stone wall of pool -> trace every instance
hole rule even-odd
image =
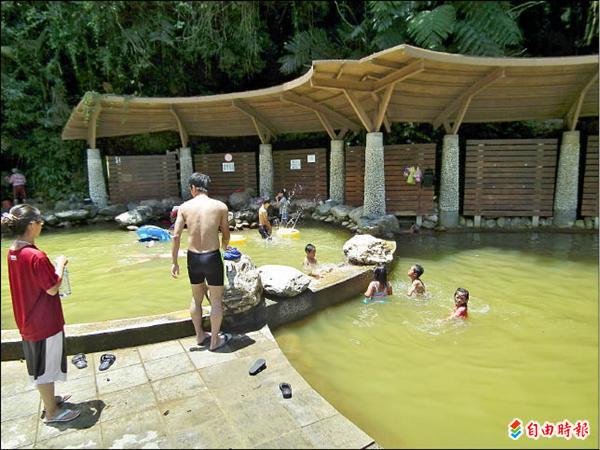
[[[255,308],[247,312],[224,317],[222,330],[240,334],[260,329],[266,324],[272,329],[301,319],[316,311],[352,298],[364,291],[372,277],[373,265],[359,266],[346,264],[337,268],[335,274],[326,282],[313,284],[300,294],[293,297],[275,297],[265,293],[264,301]],[[194,335],[194,329],[187,309],[167,314],[93,323],[65,325],[68,354],[87,353],[154,343],[181,338]],[[23,355],[20,335],[18,330],[1,330],[1,361],[22,359]],[[205,315],[202,322],[206,330],[210,328],[209,318]]]

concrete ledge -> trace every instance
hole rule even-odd
[[[373,266],[359,266],[343,265],[324,279],[312,283],[306,291],[295,297],[282,299],[267,296],[263,302],[249,312],[224,316],[222,330],[239,334],[261,329],[265,324],[275,327],[303,318],[315,311],[346,300],[365,290],[371,277]],[[92,323],[65,325],[67,354],[98,352],[107,350],[161,342],[194,335],[194,329],[187,309],[167,314]],[[21,337],[18,330],[1,330],[1,361],[23,359]],[[210,329],[209,316],[203,316],[203,328]]]

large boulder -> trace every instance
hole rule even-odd
[[[293,199],[290,204],[290,211],[303,211],[306,213],[310,214],[314,212],[317,206],[317,202],[315,200],[307,199]]]
[[[360,265],[365,265],[387,263],[392,261],[396,245],[395,241],[386,241],[367,234],[354,236],[344,244],[343,249],[345,255],[350,263]]]
[[[363,216],[364,210],[363,206],[359,206],[361,207],[354,208],[348,215],[350,219],[356,223],[358,223],[359,219]]]
[[[357,223],[358,229],[361,233],[370,234],[374,236],[389,238],[392,238],[395,233],[399,233],[400,227],[398,220],[394,215],[386,215],[373,219],[366,217],[360,217]]]
[[[54,208],[55,211],[65,211],[70,209],[69,205],[69,201],[64,200],[60,200],[56,202]]]
[[[166,208],[165,208],[160,200],[152,199],[147,200],[142,200],[140,203],[140,207],[146,206],[150,208],[152,212],[152,216],[158,218],[162,217],[165,213]]]
[[[223,302],[224,304],[225,314],[236,314],[245,312],[257,306],[262,299],[262,292],[263,290],[259,273],[255,265],[247,255],[242,255],[240,259],[236,261],[224,260],[227,281],[227,285],[225,289]]]
[[[316,207],[316,213],[321,216],[325,216],[329,215],[330,211],[331,210],[333,206],[330,204],[326,202],[321,204]]]
[[[113,217],[114,217],[126,211],[127,211],[127,207],[125,205],[121,204],[113,204],[115,205],[110,205],[99,209],[98,214],[102,216]]]
[[[248,206],[251,200],[251,197],[248,192],[233,192],[229,197],[228,202],[232,209],[236,211],[242,210]]]
[[[71,210],[56,212],[55,214],[59,221],[77,221],[87,219],[90,215],[88,210],[82,209],[75,210]]]
[[[44,222],[51,226],[52,226],[56,225],[59,221],[59,220],[55,214],[44,214],[43,217]]]
[[[129,225],[140,225],[148,221],[152,218],[152,209],[148,206],[139,206],[133,210],[125,212],[115,217],[115,219],[121,226],[125,227]]]
[[[259,268],[260,277],[264,290],[269,294],[282,297],[290,297],[298,295],[308,287],[312,279],[298,270],[292,267],[280,265],[266,265]]]
[[[167,197],[169,198],[162,199],[161,202],[163,209],[170,212],[174,206],[180,205],[183,202],[177,197]]]
[[[348,219],[349,215],[353,210],[354,209],[350,206],[344,205],[337,205],[333,207],[332,207],[330,211],[330,215],[331,214],[337,219],[342,221]]]

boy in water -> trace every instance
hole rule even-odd
[[[306,244],[305,251],[306,255],[304,259],[303,266],[304,270],[308,272],[308,275],[317,278],[321,278],[316,272],[318,265],[316,254],[316,247],[312,244]]]
[[[415,265],[411,266],[409,270],[407,275],[411,280],[411,286],[408,291],[407,296],[421,296],[425,294],[426,290],[424,283],[420,280],[420,276],[424,273],[424,268],[416,263]]]
[[[268,217],[268,209],[270,205],[270,199],[267,197],[263,199],[262,205],[260,208],[258,214],[259,221],[259,225],[258,229],[260,234],[263,239],[271,239],[272,227]]]

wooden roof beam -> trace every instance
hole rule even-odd
[[[472,96],[470,96],[461,107],[461,108],[453,125],[451,130],[451,134],[457,134],[464,117],[469,106],[472,98]]]
[[[90,114],[88,124],[87,134],[87,138],[88,148],[95,149],[96,147],[97,126],[98,118],[100,114],[101,110],[101,103],[96,103],[93,110]]]
[[[232,100],[232,106],[238,109],[247,115],[251,118],[255,126],[257,133],[259,137],[263,143],[268,143],[262,140],[268,140],[268,135],[274,137],[278,134],[278,130],[259,112],[251,106],[245,102],[241,100]],[[261,131],[261,127],[262,127],[269,132],[263,136]]]
[[[567,125],[570,131],[574,131],[576,127],[583,103],[583,101],[589,89],[598,79],[599,74],[597,70],[596,72],[581,90],[577,97],[570,108],[568,113],[566,117]]]
[[[352,91],[348,90],[343,90],[344,94],[368,133],[373,131],[373,125],[371,120],[360,102],[356,96]]]
[[[182,122],[180,117],[176,110],[176,108],[172,105],[170,109],[171,114],[172,114],[175,119],[179,133],[181,142],[182,149],[183,148],[189,147],[188,146],[189,139],[187,131]]]
[[[321,88],[341,90],[347,90],[349,89],[357,91],[371,92],[374,88],[374,81],[360,81],[344,79],[340,79],[317,77],[318,73],[316,71],[314,76],[311,79],[311,86],[317,88]]]
[[[479,80],[446,106],[446,108],[434,119],[433,124],[434,130],[444,123],[443,122],[448,120],[449,116],[458,108],[473,97],[478,93],[499,79],[505,77],[505,71],[504,67],[499,67],[491,72],[487,75]]]
[[[316,102],[311,98],[306,95],[301,96],[292,92],[285,92],[280,96],[281,100],[296,104],[304,107],[315,112],[320,112],[323,116],[334,120],[344,127],[355,130],[361,128],[360,125],[349,119],[345,116],[333,110],[322,104]]]
[[[387,109],[395,86],[395,82],[393,82],[387,86],[381,99],[374,93],[371,94],[375,101],[378,106],[374,115],[373,120],[374,131],[379,131],[383,123],[386,122],[386,129],[389,133],[390,126],[386,116]]]
[[[416,61],[390,73],[374,83],[374,92],[377,92],[389,86],[389,85],[397,83],[413,76],[425,70],[425,65],[424,60],[420,59]]]
[[[336,139],[336,135],[334,130],[332,126],[325,116],[322,113],[315,111],[315,113],[321,123],[332,141]]]

